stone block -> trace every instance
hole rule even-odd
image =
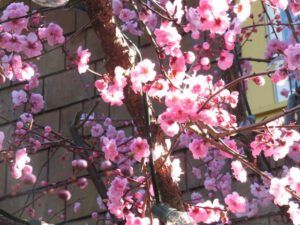
[[[65,8],[67,9],[61,9],[47,12],[45,16],[48,23],[52,22],[56,23],[61,26],[64,32],[64,34],[69,34],[67,33],[75,32],[76,27],[75,26],[75,10],[70,8],[71,9]]]
[[[70,127],[72,124],[75,117],[76,113],[82,110],[82,103],[80,103],[62,109],[61,111],[60,126],[60,132],[65,136],[70,137],[70,130],[69,132]]]
[[[62,48],[57,48],[59,49],[52,50],[48,50],[48,53],[33,61],[38,67],[41,74],[41,76],[42,76],[54,73],[60,71],[64,70],[65,64],[65,55],[61,49]]]
[[[93,92],[93,88],[86,88],[86,84],[93,84],[93,77],[91,76],[80,75],[74,70],[70,70],[60,74],[54,75],[45,79],[45,93],[46,109],[52,109],[57,107],[61,107],[65,105],[77,102],[84,99],[92,96]]]
[[[91,60],[96,60],[100,59],[104,57],[104,54],[103,50],[101,46],[101,42],[99,38],[97,36],[93,28],[91,28],[86,31],[86,46],[92,54],[91,55]]]

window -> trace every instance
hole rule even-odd
[[[295,91],[296,82],[295,81],[294,76],[290,74],[290,78],[283,83],[279,84],[274,84],[274,90],[275,98],[276,102],[280,102],[288,100],[288,96],[284,95],[281,94],[283,90],[287,90],[290,93],[294,91]],[[292,36],[291,30],[285,27],[281,32],[274,31],[274,27],[273,29],[272,26],[267,26],[267,28],[268,40],[277,39],[285,41],[289,41]],[[266,15],[266,21],[269,22],[269,21],[274,19],[276,14],[273,8],[266,6],[266,10],[268,15]],[[280,15],[282,23],[288,23],[288,20],[285,12],[284,11],[280,11]],[[278,61],[273,69],[277,68],[282,64],[282,60],[278,59],[280,60]]]

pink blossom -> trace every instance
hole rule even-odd
[[[120,11],[122,10],[123,6],[122,0],[112,0],[112,7],[114,15],[119,15]]]
[[[197,9],[190,7],[186,13],[186,19],[187,19],[189,23],[184,27],[184,31],[186,32],[190,32],[191,30],[192,34],[191,37],[194,39],[199,39],[200,35],[201,25],[201,20],[200,15]]]
[[[178,123],[172,119],[171,115],[169,115],[173,113],[167,112],[163,112],[158,118],[158,122],[163,131],[169,136],[172,137],[178,133],[180,128]]]
[[[287,49],[284,52],[284,53],[286,57],[285,59],[286,59],[287,66],[289,70],[295,70],[299,68],[300,62],[300,44],[296,43],[298,44],[293,45],[289,45]]]
[[[218,59],[218,67],[222,70],[226,70],[232,66],[234,55],[228,51],[224,50],[222,50],[220,54],[220,57]]]
[[[10,80],[17,80],[14,78],[22,73],[22,61],[21,56],[13,54],[15,55],[6,56],[5,54],[2,58],[2,63],[4,71],[4,75]]]
[[[289,3],[288,4],[288,0],[269,0],[270,3],[274,6],[280,9],[285,10],[287,7]]]
[[[264,77],[260,76],[257,76],[250,79],[257,85],[260,86],[264,86],[265,82],[265,81]]]
[[[225,198],[224,200],[227,205],[229,210],[234,213],[244,213],[246,211],[247,207],[247,200],[243,197],[242,197],[236,192],[231,193],[233,194],[228,194]]]
[[[156,41],[158,45],[164,49],[164,53],[168,55],[174,56],[178,56],[177,57],[181,55],[180,48],[181,35],[178,32],[176,28],[172,26],[172,23],[168,22],[164,22],[163,24],[162,22],[160,29],[155,29],[154,33],[156,37]]]
[[[209,201],[203,202],[204,203],[199,203],[194,206],[191,207],[188,212],[190,216],[196,223],[200,223],[203,222],[208,224],[211,223],[215,222],[219,222],[219,221],[221,217],[221,213],[224,208],[224,206],[220,204],[218,199],[214,199],[213,202]]]
[[[148,91],[148,95],[151,97],[155,97],[162,98],[167,94],[169,87],[168,83],[167,81],[163,79],[159,79],[154,82],[153,83]]]
[[[194,204],[197,203],[204,202],[204,198],[203,197],[200,193],[196,192],[193,192],[191,195],[192,204],[193,202]]]
[[[287,211],[294,225],[300,225],[300,219],[299,215],[300,213],[299,204],[297,204],[291,201],[290,203],[289,201],[289,207],[288,211]]]
[[[237,17],[240,22],[244,22],[250,15],[251,11],[251,7],[250,0],[240,0],[239,4],[236,4],[234,8],[234,12],[236,13]]]
[[[63,32],[62,28],[58,25],[53,23],[50,23],[45,31],[45,35],[49,45],[52,46],[56,45],[57,44],[63,44],[65,40],[63,33]]]
[[[76,169],[86,169],[88,166],[88,162],[86,160],[82,159],[76,159],[78,160],[73,160],[72,163],[72,167]]]
[[[183,0],[176,0],[172,1],[167,1],[165,7],[170,16],[171,16],[176,19],[176,22],[179,23],[181,22],[182,17],[184,14],[183,6],[182,1]]]
[[[276,70],[274,74],[273,73],[271,80],[272,78],[272,82],[276,83],[278,85],[283,85],[288,78],[288,74],[283,70]]]
[[[75,202],[73,208],[74,213],[78,213],[79,212],[81,207],[81,203],[79,202]]]
[[[28,174],[26,174],[22,176],[22,180],[24,184],[31,185],[35,184],[37,179],[37,178],[34,174],[30,173]]]
[[[13,34],[7,33],[3,33],[2,36],[2,45],[7,51],[14,52],[18,53],[24,50],[24,46],[26,42],[26,36],[22,35]]]
[[[5,138],[5,136],[4,132],[0,131],[0,151],[1,151],[3,147],[3,143]]]
[[[176,183],[178,183],[180,181],[180,177],[183,173],[183,172],[180,165],[180,159],[174,159],[173,161],[172,159],[171,166],[171,174],[172,180]]]
[[[103,80],[98,80],[95,82],[95,86],[100,93],[101,96],[104,101],[111,104],[112,105],[117,105],[119,106],[123,104],[124,95],[123,90],[124,88],[127,84],[127,80],[124,75],[125,70],[118,66],[115,69],[115,77],[112,85],[107,85],[107,83]]]
[[[76,183],[78,187],[82,190],[86,188],[88,185],[89,184],[87,178],[83,177],[79,179],[78,179]]]
[[[137,36],[141,36],[143,33],[140,29],[138,25],[137,21],[133,20],[131,20],[127,22],[121,26],[121,27],[123,31],[127,31],[132,34]]]
[[[108,208],[110,211],[112,213],[119,218],[120,218],[123,216],[123,212],[122,211],[125,205],[124,206],[122,198],[124,193],[127,188],[128,183],[127,179],[119,177],[115,177],[110,186],[107,193],[108,197],[108,205],[107,203]]]
[[[27,35],[26,39],[26,43],[24,44],[24,48],[23,50],[25,54],[29,57],[35,57],[41,55],[41,54],[43,47],[37,36],[34,32],[31,32]]]
[[[126,221],[125,225],[150,225],[150,219],[147,217],[142,218],[140,217],[136,217],[133,213],[129,213],[131,214],[126,215]]]
[[[198,159],[206,157],[209,149],[209,147],[208,143],[206,143],[201,139],[194,139],[189,145],[189,150],[192,152],[193,156],[194,159]]]
[[[127,9],[128,8],[123,8],[118,14],[120,19],[124,22],[129,22],[127,21],[132,20],[136,18],[137,16],[135,12],[135,11]]]
[[[22,149],[17,150],[15,154],[15,160],[14,164],[12,168],[12,175],[14,179],[18,179],[21,178],[22,174],[22,172],[28,162],[30,162],[30,158],[28,156],[26,148],[22,148]]]
[[[274,196],[274,203],[280,206],[287,205],[288,205],[289,201],[290,197],[291,199],[291,194],[285,189],[287,184],[288,184],[288,180],[284,178],[280,179],[276,178],[272,178],[269,192]]]
[[[77,58],[76,62],[78,69],[79,74],[85,73],[88,69],[89,67],[88,62],[89,64],[91,54],[88,49],[83,50],[82,47],[83,46],[79,46],[77,50]]]
[[[69,190],[59,190],[57,193],[58,197],[66,201],[69,201],[71,198],[71,194]]]
[[[21,17],[25,17],[23,18],[17,19],[3,23],[3,29],[8,32],[12,32],[18,34],[20,34],[23,30],[27,28],[28,20],[28,18],[24,16],[26,16],[29,10],[29,7],[22,2],[17,2],[19,3],[13,3],[9,4],[5,10],[4,9],[3,14],[1,18],[1,21],[5,21],[11,19]]]
[[[42,95],[37,93],[32,93],[30,97],[29,103],[30,102],[32,108],[31,109],[32,113],[36,114],[37,113],[41,112],[41,111],[44,107],[44,103],[45,103]]]
[[[227,51],[228,50],[233,50],[235,45],[236,37],[236,32],[234,30],[230,30],[226,32],[224,36],[224,39]]]
[[[146,139],[143,139],[139,137],[135,139],[134,139],[131,145],[130,146],[130,150],[132,151],[134,159],[139,162],[141,162],[142,158],[148,157],[150,153],[149,146]]]
[[[284,88],[283,88],[280,93],[281,95],[287,98],[290,92],[290,91]]]
[[[12,100],[14,107],[16,107],[20,106],[24,104],[28,101],[27,94],[24,90],[20,89],[22,90],[13,90],[12,93]]]
[[[111,139],[111,140],[105,137],[102,140],[102,149],[105,154],[105,158],[106,160],[110,160],[114,161],[116,157],[117,157],[119,153],[118,154],[116,142],[114,139]]]
[[[275,39],[273,39],[269,41],[265,52],[265,56],[266,58],[270,58],[275,54],[280,54],[288,47],[288,43],[284,41],[282,41]]]
[[[288,176],[289,181],[288,181],[291,188],[293,190],[298,194],[300,194],[300,169],[295,167],[291,167],[289,171]]]
[[[104,131],[104,130],[101,125],[97,123],[98,124],[93,125],[91,129],[91,133],[92,137],[97,137],[101,136],[101,135]]]
[[[241,182],[244,183],[247,181],[247,173],[245,169],[243,167],[241,162],[236,160],[231,162],[231,168],[236,179]]]
[[[201,179],[202,178],[201,171],[199,168],[193,167],[192,170],[192,172],[196,179]]]
[[[142,90],[142,84],[144,84],[148,82],[148,81],[152,81],[154,80],[156,75],[156,71],[154,70],[155,64],[150,61],[152,60],[146,59],[137,64],[135,68],[132,71],[131,69],[130,75],[132,86],[132,88],[136,94],[138,92]]]

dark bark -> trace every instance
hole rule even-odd
[[[114,76],[114,70],[116,66],[120,66],[127,70],[135,66],[136,54],[135,50],[130,47],[116,23],[113,16],[110,0],[84,0],[88,13],[95,31],[99,39],[106,57],[106,62],[105,66],[107,71],[110,76]],[[155,163],[156,172],[158,180],[158,188],[163,202],[175,208],[182,210],[184,209],[180,191],[178,185],[173,182],[171,176],[170,167],[162,164],[163,159],[159,159]],[[124,91],[125,98],[124,102],[138,130],[139,135],[145,138],[148,135],[145,128],[147,124],[144,112],[145,110],[142,94],[135,94],[129,86],[127,86]],[[152,142],[154,147],[154,143],[163,143],[165,136],[156,123],[154,117],[151,121]]]

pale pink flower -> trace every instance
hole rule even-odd
[[[123,6],[122,0],[112,0],[112,4],[113,14],[115,15],[119,15],[120,11],[122,10]]]
[[[124,22],[129,22],[127,21],[132,20],[136,18],[137,16],[135,12],[135,11],[125,8],[124,8],[118,13],[120,20],[122,20]]]
[[[244,22],[250,15],[251,11],[251,7],[250,0],[240,0],[239,4],[236,4],[234,8],[234,12],[236,13],[237,17],[240,22]]]
[[[127,179],[120,177],[115,177],[110,186],[107,193],[108,197],[108,201],[107,205],[110,212],[116,216],[118,218],[122,218],[123,216],[123,208],[125,207],[124,202],[124,201],[122,198],[124,193],[127,188],[128,183]]]
[[[74,213],[78,213],[79,212],[81,207],[81,203],[79,202],[75,202],[73,208]]]
[[[300,194],[300,169],[296,167],[292,167],[292,169],[291,167],[288,174],[289,184],[292,190],[296,191],[297,194]]]
[[[269,0],[269,1],[271,4],[272,5],[278,8],[279,9],[285,10],[287,7],[289,3],[288,0]]]
[[[4,23],[3,26],[4,31],[11,32],[18,34],[20,34],[23,30],[27,28],[28,22],[28,18],[24,16],[26,16],[29,10],[29,7],[22,2],[16,2],[8,5],[7,7],[3,12],[1,19],[1,21],[4,21],[15,18],[18,18],[20,19],[15,19]],[[23,17],[25,18],[20,18],[18,17]]]
[[[247,173],[245,169],[243,167],[242,163],[240,161],[236,160],[231,162],[231,168],[233,172],[233,174],[237,180],[243,183],[245,183],[247,180]]]
[[[244,213],[246,211],[247,207],[247,201],[244,197],[240,196],[237,192],[233,192],[232,194],[228,194],[225,198],[224,200],[227,205],[229,210],[234,213]]]
[[[24,45],[23,50],[26,55],[26,56],[31,57],[35,57],[41,55],[41,54],[43,47],[37,36],[34,32],[31,32],[27,35],[26,39],[26,43]]]
[[[149,146],[146,139],[143,139],[139,137],[135,139],[134,139],[131,145],[130,146],[130,150],[132,151],[134,159],[139,162],[141,162],[142,158],[148,157],[150,153]]]
[[[300,213],[299,204],[297,204],[291,201],[290,203],[289,201],[289,207],[288,211],[287,211],[290,216],[290,218],[292,221],[294,225],[300,225],[300,215],[299,217]]]
[[[203,222],[208,224],[219,221],[221,217],[221,213],[224,208],[224,206],[220,204],[218,199],[214,199],[212,203],[212,201],[208,201],[201,203],[199,203],[189,209],[188,213],[193,220],[197,223],[199,223]]]
[[[224,38],[224,39],[227,51],[228,50],[233,50],[235,45],[236,37],[236,32],[233,30],[229,30],[225,33]]]
[[[289,201],[289,200],[292,196],[291,195],[286,189],[286,185],[288,184],[288,180],[285,178],[280,179],[276,178],[272,178],[269,192],[274,196],[274,203],[280,206],[287,205],[288,205]]]
[[[116,140],[112,139],[111,140],[105,137],[102,140],[102,149],[105,154],[105,159],[108,160],[113,160],[111,161],[115,160],[115,159],[119,154],[117,150]]]
[[[218,59],[218,67],[222,70],[226,70],[232,66],[234,55],[228,51],[226,50],[222,50],[220,54],[220,57]]]
[[[164,53],[168,55],[174,56],[178,56],[177,57],[181,55],[180,46],[180,42],[182,38],[175,27],[173,27],[171,22],[166,22],[162,23],[160,28],[159,29],[155,29],[154,33],[156,37],[156,41],[158,45],[164,49]]]
[[[158,120],[158,124],[159,122],[160,126],[164,132],[166,134],[171,137],[175,136],[179,131],[180,128],[178,123],[172,119],[171,115],[169,115],[173,113],[167,112],[165,112],[160,115],[159,114]]]
[[[295,70],[299,68],[300,68],[300,44],[296,43],[298,44],[293,45],[289,45],[287,49],[284,52],[284,53],[286,56],[286,60],[287,66],[289,70]]]
[[[264,86],[265,85],[265,81],[264,77],[261,76],[257,76],[250,79],[257,85],[260,86]]]
[[[125,225],[150,225],[150,219],[148,217],[140,218],[142,217],[137,217],[132,213],[128,213],[130,214],[126,215],[126,221]]]
[[[64,190],[59,190],[57,193],[58,197],[66,201],[69,201],[70,200],[72,195],[71,194],[69,190],[63,189]]]
[[[169,87],[168,82],[164,79],[160,79],[153,82],[153,83],[148,91],[148,95],[151,97],[155,97],[162,98],[167,94]]]
[[[271,80],[278,85],[283,85],[288,78],[288,74],[283,70],[276,70],[274,74],[272,76]]]
[[[194,139],[189,145],[189,150],[192,152],[193,156],[194,159],[198,159],[206,157],[208,152],[209,146],[204,140],[200,139]]]
[[[199,168],[193,167],[192,170],[192,172],[196,179],[201,179],[202,178],[201,171]]]
[[[101,136],[101,135],[104,131],[104,130],[101,125],[102,124],[98,124],[98,123],[94,125],[93,125],[91,129],[91,136],[93,137],[97,137]]]
[[[12,168],[12,175],[14,179],[18,179],[21,178],[22,174],[22,172],[28,162],[30,162],[30,158],[28,156],[26,148],[22,148],[22,149],[17,150],[15,154],[15,161]]]
[[[91,54],[88,49],[83,50],[82,47],[83,46],[79,46],[77,50],[77,58],[76,62],[78,69],[79,74],[85,73],[89,68],[88,62],[89,64]]]
[[[20,106],[24,104],[28,101],[27,94],[24,90],[20,89],[22,90],[13,90],[12,93],[12,100],[14,107],[16,107]]]
[[[46,38],[50,46],[53,46],[57,44],[63,44],[65,40],[65,38],[63,34],[63,30],[59,25],[52,23],[50,23],[45,31]]]
[[[82,159],[76,159],[78,160],[73,160],[72,163],[72,167],[75,169],[86,169],[88,166],[88,162],[86,160]]]
[[[193,192],[191,195],[191,199],[193,204],[199,203],[204,201],[204,199],[202,195],[198,192]]]
[[[76,183],[78,187],[82,190],[86,188],[87,187],[89,183],[88,184],[88,179],[84,177],[81,177],[83,178],[78,179]]]
[[[142,84],[144,84],[148,82],[148,81],[152,81],[154,80],[156,75],[156,71],[154,70],[155,64],[150,61],[152,60],[146,59],[142,60],[144,61],[139,62],[133,70],[131,70],[130,75],[132,85],[132,89],[133,89],[135,93],[140,92],[142,89]]]
[[[37,113],[41,112],[41,111],[44,107],[44,103],[45,103],[42,95],[38,93],[32,93],[30,97],[30,100],[29,101],[31,105],[31,109],[32,113],[36,114]]]
[[[180,177],[183,173],[183,172],[180,165],[180,159],[174,159],[173,161],[172,159],[171,166],[171,174],[172,180],[176,183],[178,183],[180,181]]]
[[[5,138],[5,136],[4,132],[0,131],[0,151],[1,151],[3,147],[3,143]]]

